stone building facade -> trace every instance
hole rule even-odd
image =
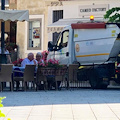
[[[37,52],[41,52],[48,49],[47,48],[48,41],[54,41],[55,43],[57,36],[60,34],[55,32],[56,33],[48,33],[47,26],[60,19],[69,19],[69,20],[73,18],[75,19],[77,18],[81,19],[81,20],[85,18],[89,19],[90,14],[91,15],[95,15],[95,17],[99,18],[99,17],[103,18],[103,16],[106,12],[109,9],[113,7],[119,7],[120,3],[120,1],[118,0],[93,0],[89,1],[91,0],[17,0],[16,5],[18,10],[29,10],[29,21],[27,22],[17,22],[17,37],[16,42],[19,47],[19,57],[21,58],[25,58],[29,52],[33,52],[35,55]],[[51,32],[53,32],[52,29]]]

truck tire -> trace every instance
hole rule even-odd
[[[97,65],[93,67],[89,72],[89,80],[91,87],[91,88],[96,89],[106,89],[109,84],[110,77],[109,73],[109,69],[107,65]]]
[[[89,76],[89,82],[91,86],[92,89],[99,89],[101,85],[101,83],[99,79],[99,78],[94,70],[93,70]]]

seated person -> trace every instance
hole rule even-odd
[[[42,58],[42,53],[40,52],[39,51],[36,55],[36,59],[37,63],[44,63],[43,59]]]
[[[25,67],[27,63],[28,64],[35,65],[37,64],[37,62],[34,58],[34,54],[33,53],[29,53],[27,57],[27,58],[24,59],[21,64],[21,67]]]

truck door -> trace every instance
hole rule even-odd
[[[69,37],[69,30],[64,30],[66,31],[63,31],[59,37],[58,42],[57,40],[57,45],[58,49],[59,50],[55,51],[55,58],[58,59],[61,64],[67,64],[68,62],[68,57],[69,57],[67,53],[68,53],[68,47],[69,41],[68,43]]]

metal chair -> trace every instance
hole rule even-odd
[[[23,73],[23,76],[18,77],[20,76],[15,77],[17,76],[13,76],[13,79],[16,83],[18,81],[22,81],[22,87],[23,85],[25,92],[27,89],[30,81],[31,83],[31,87],[32,89],[32,85],[33,83],[33,87],[35,91],[35,80],[36,78],[35,73],[35,69],[36,65],[26,65],[24,72],[19,71],[15,71],[13,72],[18,72]]]
[[[13,87],[12,76],[13,65],[11,64],[1,64],[1,68],[0,77],[0,90],[3,91],[3,83],[5,82],[9,82],[10,84],[10,90],[13,91]]]

